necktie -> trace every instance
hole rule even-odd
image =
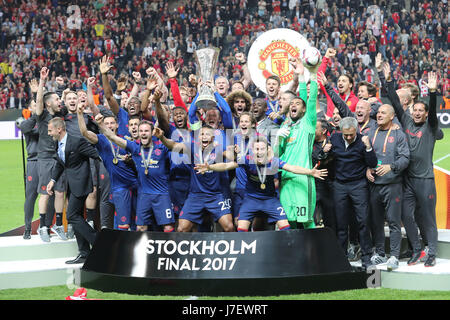
[[[65,163],[65,158],[64,147],[64,143],[60,142],[59,142],[58,154],[62,161]]]

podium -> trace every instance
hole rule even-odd
[[[98,290],[136,294],[157,295],[233,296],[260,296],[357,289],[366,288],[367,273],[353,270],[337,240],[332,230],[327,228],[303,230],[269,231],[242,233],[184,233],[134,232],[106,229],[101,231],[79,275],[79,285]]]

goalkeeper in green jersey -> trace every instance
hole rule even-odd
[[[289,116],[283,123],[277,135],[276,143],[279,145],[274,148],[278,151],[279,158],[283,161],[309,169],[313,168],[311,155],[314,142],[316,125],[317,119],[316,108],[318,93],[317,72],[320,62],[314,67],[305,66],[310,72],[310,80],[309,91],[303,77],[303,72],[299,72],[299,89],[300,97],[296,97],[291,100],[289,107]],[[315,208],[316,199],[315,182],[313,177],[309,176],[302,176],[288,172],[282,171],[281,176],[280,201],[286,212],[288,220],[292,228],[299,228],[298,223],[303,223],[304,228],[315,228],[313,216]],[[301,61],[297,60],[297,68],[301,68]]]

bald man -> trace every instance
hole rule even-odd
[[[395,111],[391,105],[385,104],[379,107],[377,115],[377,127],[370,130],[367,134],[371,140],[373,148],[377,156],[378,164],[376,168],[369,168],[367,171],[367,177],[369,181],[370,201],[370,210],[374,245],[376,250],[371,259],[372,264],[378,264],[387,262],[388,271],[398,268],[398,261],[400,253],[402,235],[401,230],[402,182],[402,173],[408,167],[410,153],[405,133],[401,130],[395,130],[393,127],[393,120],[395,116]],[[387,258],[384,250],[385,246],[384,225],[385,215],[389,225],[390,235],[390,259]]]

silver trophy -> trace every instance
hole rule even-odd
[[[215,47],[211,48],[206,48],[195,51],[195,57],[197,65],[197,75],[200,80],[204,83],[208,81],[214,81],[214,75],[216,71],[217,65],[220,49]],[[204,84],[199,88],[196,104],[198,108],[210,109],[216,107],[217,102],[214,96],[214,92],[208,85]]]

